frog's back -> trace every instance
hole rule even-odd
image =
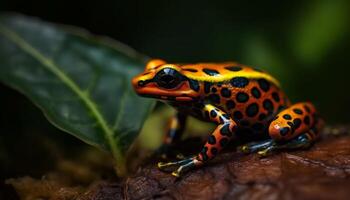
[[[214,82],[223,82],[228,81],[235,77],[244,77],[250,79],[256,79],[263,78],[277,86],[279,86],[279,82],[273,77],[267,73],[257,69],[234,62],[226,62],[224,63],[198,63],[194,64],[178,65],[181,67],[183,75],[193,80],[216,83]]]

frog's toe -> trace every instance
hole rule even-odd
[[[182,160],[174,162],[169,162],[163,163],[165,162],[159,162],[158,164],[158,168],[163,171],[168,172],[172,172],[172,175],[176,177],[179,177],[190,170],[202,164],[202,162],[193,157],[193,158],[182,159]]]
[[[177,170],[174,171],[170,174],[178,178],[181,176],[182,176],[183,172],[184,172],[183,167],[184,166],[180,166]]]
[[[176,169],[178,165],[177,162],[158,162],[157,166],[158,168],[159,169],[166,172],[171,172]]]
[[[163,171],[170,172],[175,170],[179,168],[180,166],[185,165],[193,160],[193,158],[189,158],[187,159],[183,159],[178,161],[170,162],[159,162],[157,165],[159,169]]]
[[[172,174],[172,175],[176,177],[180,177],[185,173],[196,167],[195,162],[194,160],[191,161],[178,167],[177,170],[173,171]]]
[[[257,154],[261,157],[265,157],[271,155],[273,151],[273,147],[268,147],[264,149],[257,152]]]
[[[241,145],[243,146],[239,146],[238,149],[239,152],[246,153],[247,154],[251,152],[251,150],[249,146],[250,145]]]
[[[189,171],[192,167],[191,168],[183,166],[180,166],[179,168],[171,173],[172,175],[178,178],[182,176],[185,172]]]
[[[173,177],[179,178],[181,176],[180,172],[176,171],[172,172],[171,175],[175,176]]]

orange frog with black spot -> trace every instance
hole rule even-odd
[[[135,77],[132,81],[135,90],[139,95],[158,99],[165,102],[174,107],[177,111],[176,115],[170,120],[170,127],[166,135],[161,149],[169,151],[169,147],[180,139],[188,114],[202,120],[218,124],[216,128],[208,138],[201,151],[195,156],[173,162],[157,163],[160,169],[171,172],[175,176],[179,176],[190,169],[201,166],[214,157],[232,140],[238,140],[250,142],[238,148],[243,152],[248,153],[257,152],[260,156],[265,156],[276,150],[283,149],[293,149],[309,147],[317,138],[323,123],[319,117],[314,106],[308,102],[291,104],[286,96],[280,88],[279,83],[274,77],[262,71],[233,62],[217,63],[177,64],[169,64],[162,60],[156,59],[148,63],[143,73]]]

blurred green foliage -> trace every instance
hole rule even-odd
[[[348,11],[348,1],[344,0],[326,1],[328,0],[321,0],[317,3],[313,4],[302,10],[302,13],[298,16],[295,24],[295,28],[292,32],[290,41],[290,45],[296,58],[301,62],[306,64],[310,64],[310,67],[314,67],[322,61],[324,56],[327,56],[330,50],[337,47],[342,40],[346,36],[349,20]]]

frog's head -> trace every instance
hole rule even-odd
[[[199,85],[197,81],[191,80],[182,74],[182,70],[179,65],[173,64],[167,64],[164,60],[155,59],[150,61],[149,61],[145,68],[145,71],[133,78],[132,83],[137,94],[148,97],[166,100],[171,101],[191,101],[199,96]]]

